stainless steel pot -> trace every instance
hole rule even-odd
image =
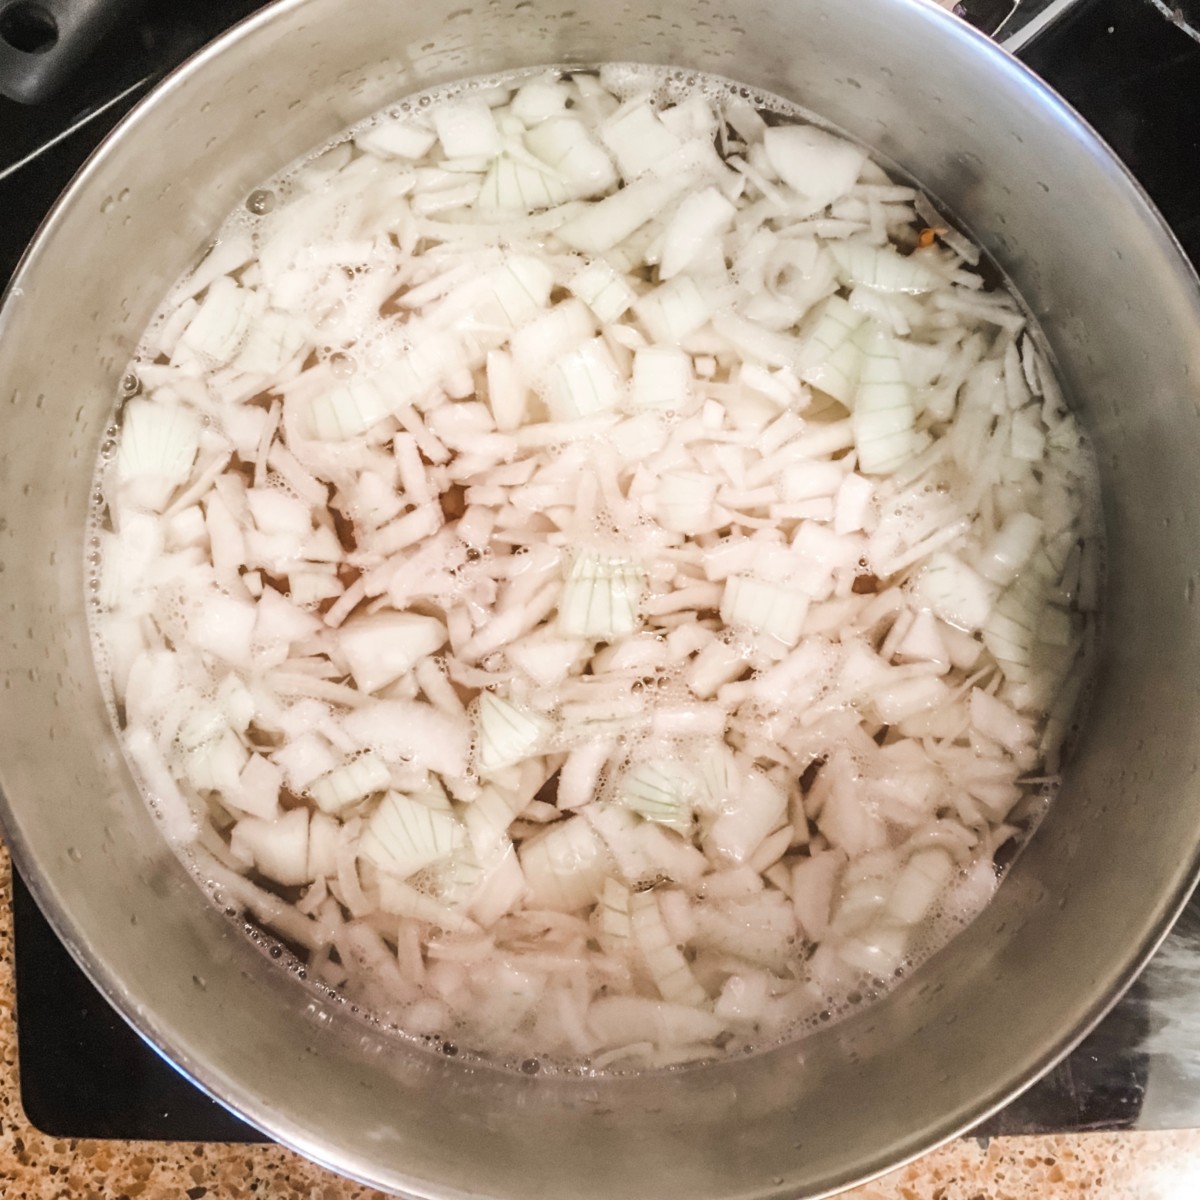
[[[1096,137],[1027,71],[936,7],[906,0],[624,0],[589,8],[573,0],[464,0],[456,12],[430,0],[284,0],[203,52],[135,112],[83,171],[44,227],[0,314],[0,775],[6,835],[44,910],[86,971],[132,1024],[202,1086],[278,1139],[343,1173],[412,1196],[746,1198],[827,1194],[913,1157],[985,1117],[1051,1065],[1095,1023],[1158,943],[1189,891],[1200,848],[1200,610],[1192,603],[1200,560],[1200,497],[1192,483],[1200,452],[1200,300],[1196,281],[1148,201]],[[512,1077],[396,1046],[264,959],[207,901],[164,844],[130,782],[98,690],[84,618],[84,532],[92,465],[126,358],[155,305],[223,216],[263,177],[386,100],[437,81],[531,63],[654,60],[712,70],[793,98],[905,166],[997,257],[1040,318],[1100,454],[1108,531],[1107,645],[1093,708],[1060,800],[982,919],[884,1002],[799,1044],[716,1066],[603,1081]]]

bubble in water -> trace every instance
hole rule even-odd
[[[274,190],[261,188],[250,193],[246,201],[246,209],[254,215],[259,216],[268,214],[275,208],[277,199]]]
[[[357,370],[357,360],[353,357],[340,350],[331,354],[328,360],[331,372],[336,379],[345,380],[354,376]]]

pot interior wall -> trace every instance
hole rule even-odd
[[[341,1170],[414,1195],[738,1197],[813,1194],[848,1184],[915,1154],[986,1114],[1058,1056],[1102,1012],[1181,904],[1195,867],[1200,648],[1193,595],[1200,510],[1191,480],[1200,445],[1194,382],[1200,378],[1200,318],[1194,284],[1137,190],[1070,114],[1022,71],[933,7],[887,0],[750,0],[734,9],[704,0],[639,0],[587,9],[570,0],[467,0],[457,13],[429,0],[291,0],[257,18],[177,75],[92,162],[50,221],[0,314],[0,768],[7,836],[46,910],[84,966],[129,1018],[203,1084],[280,1139]],[[382,103],[445,80],[539,62],[656,61],[713,71],[789,97],[866,142],[919,178],[1009,271],[1043,326],[1102,459],[1109,547],[1106,649],[1096,698],[1060,801],[982,919],[886,1002],[801,1044],[703,1070],[602,1081],[506,1077],[394,1045],[268,962],[200,897],[135,795],[99,695],[84,622],[84,532],[93,463],[126,359],[157,302],[223,216],[261,179]]]

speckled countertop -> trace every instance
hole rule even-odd
[[[40,1133],[25,1117],[19,1097],[14,995],[10,865],[6,851],[0,845],[0,1200],[240,1200],[252,1197],[274,1200],[363,1200],[383,1194],[338,1177],[278,1146],[60,1139]],[[1178,1132],[1091,1134],[961,1140],[864,1187],[845,1194],[848,1200],[1142,1200],[1196,1200],[1200,1195],[1200,1130]]]

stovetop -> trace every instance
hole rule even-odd
[[[19,1066],[22,1101],[31,1123],[53,1136],[194,1141],[255,1141],[262,1136],[204,1095],[126,1026],[76,968],[16,876],[14,894]],[[1195,263],[1200,263],[1200,43],[1162,17],[1149,0],[1088,0],[1028,48],[1021,56],[1084,114],[1138,177]],[[1200,1127],[1200,900],[1195,899],[1146,972],[1100,1026],[1046,1078],[973,1132],[976,1136],[1107,1129]],[[207,0],[200,6],[148,0],[106,40],[59,97],[28,108],[0,98],[0,286],[6,281],[49,206],[90,151],[157,79],[223,29],[261,6],[262,0]]]

